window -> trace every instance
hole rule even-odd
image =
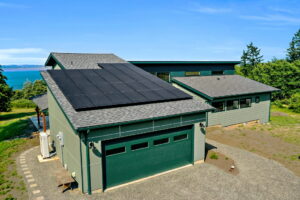
[[[200,72],[185,72],[185,76],[199,76],[200,74]]]
[[[243,98],[245,99],[240,99],[240,108],[244,108],[251,107],[251,98]]]
[[[213,112],[220,112],[225,110],[224,107],[225,109],[224,102],[225,101],[220,101],[222,102],[212,102],[212,106],[216,108],[217,109]]]
[[[258,103],[260,102],[260,97],[258,96],[255,97],[255,102]]]
[[[183,134],[175,136],[174,137],[174,141],[178,141],[187,139],[188,135],[187,137],[187,134]]]
[[[223,75],[224,74],[223,70],[219,70],[221,71],[212,71],[212,75]]]
[[[157,72],[157,76],[163,80],[164,80],[168,82],[170,82],[170,73],[168,72]]]
[[[227,110],[232,110],[240,108],[239,107],[239,100],[228,100],[226,106],[227,106]]]
[[[155,145],[159,145],[164,144],[169,142],[169,138],[164,138],[162,139],[154,140],[153,144]]]
[[[131,150],[136,150],[146,148],[148,147],[148,142],[144,142],[142,143],[131,145]]]
[[[118,148],[107,150],[106,151],[106,156],[112,155],[122,153],[126,152],[125,151],[125,147],[118,147]]]

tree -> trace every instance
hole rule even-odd
[[[254,46],[252,42],[248,45],[247,46],[247,50],[243,50],[243,54],[241,57],[241,73],[245,76],[249,76],[254,67],[256,66],[263,61],[263,57],[264,56],[260,55],[260,50],[258,47]]]
[[[12,91],[12,87],[11,89],[6,82],[7,78],[3,75],[3,71],[0,64],[0,112],[6,112],[10,110],[10,99],[13,93]]]
[[[44,81],[40,80],[36,80],[36,81],[32,83],[33,82],[29,82],[31,81],[26,82],[21,90],[18,90],[14,91],[14,96],[13,94],[12,100],[23,99],[29,99],[33,97],[38,95],[45,94],[47,91],[46,83]]]
[[[300,28],[295,34],[293,37],[291,43],[290,41],[290,46],[287,50],[287,60],[291,62],[298,60],[300,60]]]
[[[258,64],[253,70],[251,76],[252,79],[274,87],[281,89],[282,90],[278,93],[271,94],[274,99],[289,99],[292,95],[300,92],[300,60],[291,63],[285,60],[277,60],[269,62]]]

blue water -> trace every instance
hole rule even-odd
[[[45,70],[45,68],[40,66],[33,65],[17,66],[16,65],[12,66],[6,65],[8,66],[2,66],[3,72],[3,74],[7,77],[7,81],[8,85],[12,87],[14,90],[21,89],[22,89],[25,82],[28,81],[34,82],[36,80],[41,80],[42,78],[40,74],[40,71]]]

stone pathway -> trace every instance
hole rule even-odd
[[[26,160],[26,155],[33,151],[34,150],[35,150],[40,147],[38,146],[25,151],[26,152],[21,153],[19,157],[19,162],[22,175],[26,178],[25,179],[30,200],[31,199],[39,200],[43,200],[45,199],[44,196],[41,195],[41,192],[36,181],[33,176],[32,173],[28,167]]]

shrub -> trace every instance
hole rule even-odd
[[[15,100],[11,102],[12,107],[17,108],[33,108],[37,106],[30,100],[26,99],[17,99],[19,100]]]
[[[295,112],[300,113],[300,92],[293,94],[290,99],[289,104],[289,109],[290,109]]]
[[[213,152],[210,156],[211,159],[216,159],[217,160],[218,159],[218,155],[217,154]]]

